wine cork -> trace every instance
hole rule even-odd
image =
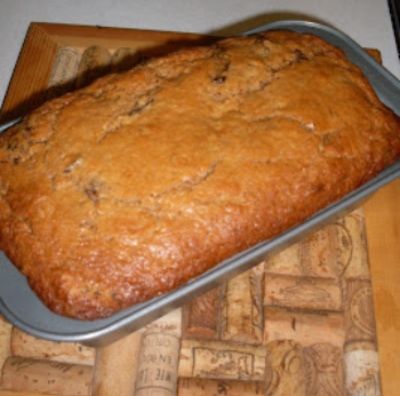
[[[11,353],[10,344],[12,327],[1,315],[0,317],[0,373],[4,363],[10,354]],[[0,375],[0,379],[1,381],[1,377]]]
[[[263,345],[257,346],[246,344],[242,344],[235,342],[203,340],[182,340],[181,355],[179,365],[179,377],[191,377],[215,379],[230,380],[259,381],[264,381],[265,357],[265,349]]]
[[[265,380],[265,394],[271,396],[284,396],[288,395],[295,396],[306,396],[312,393],[307,393],[306,372],[304,353],[301,345],[289,340],[284,340],[280,341],[274,341],[266,345],[267,353],[266,357]]]
[[[12,331],[11,340],[11,353],[15,356],[26,357],[56,361],[74,364],[79,364],[94,365],[95,352],[94,348],[87,347],[77,343],[72,343],[52,342],[29,335],[19,329],[14,327]]]
[[[381,396],[381,390],[379,370],[379,364],[378,353],[374,344],[365,342],[361,343],[358,342],[346,345],[344,355],[345,377],[345,382],[347,394],[350,396],[366,395],[375,396]]]
[[[147,326],[143,334],[139,356],[139,365],[136,380],[136,391],[135,396],[150,396],[154,395],[161,396],[175,396],[177,391],[178,369],[180,344],[181,330],[181,310],[178,309],[163,317]]]
[[[265,276],[265,293],[264,304],[266,305],[286,307],[294,309],[316,310],[339,311],[342,307],[342,291],[338,281],[334,279],[326,278],[318,278],[312,277],[269,274]]]
[[[374,312],[373,308],[372,289],[370,281],[355,279],[348,279],[346,282],[346,302],[345,307],[346,341],[347,343],[357,341],[369,341],[373,343],[376,341],[376,330]]]
[[[50,394],[55,394],[65,396],[86,396],[90,395],[92,376],[92,367],[85,365],[74,365],[63,363],[19,357],[9,357],[4,364],[2,385],[3,389],[18,391],[40,392]]]
[[[218,336],[220,324],[220,311],[222,295],[221,288],[215,288],[203,294],[187,304],[183,307],[183,334],[185,338],[215,338]]]
[[[132,67],[140,62],[141,58],[140,52],[133,48],[121,47],[114,51],[111,60],[112,69],[115,71],[121,71],[126,70]]]
[[[67,88],[72,88],[72,83],[76,76],[78,69],[81,56],[80,52],[77,49],[69,47],[60,47],[57,51],[51,72],[48,82],[48,87],[54,87],[53,92],[58,91],[60,93],[64,91],[65,92]]]
[[[337,279],[339,278],[343,270],[342,263],[338,261],[338,238],[340,231],[340,226],[336,223],[327,225],[318,231],[310,235],[305,241],[301,243],[300,256],[301,254],[301,267],[302,275],[311,277]]]
[[[295,396],[324,395],[341,396],[345,394],[344,389],[343,367],[342,362],[342,350],[336,346],[326,343],[320,343],[304,348],[301,345],[290,340],[283,340],[281,341],[274,341],[266,345],[267,353],[265,376],[266,395],[275,396],[282,396],[291,395]]]
[[[126,396],[133,396],[135,389],[136,375],[141,338],[141,332],[137,331],[109,345],[103,347],[99,347],[96,352],[96,360],[93,387],[93,396],[107,396],[111,395]]]
[[[226,287],[223,310],[223,326],[222,339],[250,343],[259,343],[262,341],[263,329],[263,287],[264,265],[262,264],[235,277],[226,283]]]
[[[280,308],[270,307],[266,307],[264,313],[265,320],[264,331],[264,342],[269,342],[277,340],[292,340],[299,343],[303,346],[308,346],[317,343],[331,343],[339,348],[343,347],[345,339],[345,330],[344,315],[341,313],[321,311],[306,312]]]
[[[87,48],[83,53],[78,67],[76,85],[80,87],[92,81],[98,77],[105,74],[109,69],[110,64],[111,60],[111,54],[106,48],[95,45]]]
[[[265,274],[270,274],[295,275],[299,276],[302,275],[301,252],[302,243],[295,243],[286,248],[278,253],[273,255],[265,261]]]
[[[238,381],[216,380],[192,378],[182,378],[179,380],[178,391],[178,396],[209,396],[213,395],[236,396],[251,396],[264,395],[264,383],[259,381]]]
[[[330,224],[317,231],[299,243],[293,245],[267,260],[265,264],[265,270],[266,274],[276,274],[294,276],[302,276],[322,278],[338,279],[343,269],[338,260],[338,240],[340,232],[340,227],[336,224]]]
[[[305,361],[306,388],[307,390],[306,395],[325,395],[340,396],[345,395],[343,357],[342,348],[328,343],[318,343],[303,349]]]
[[[362,209],[358,209],[340,221],[341,222],[343,233],[348,233],[351,246],[346,247],[348,251],[351,247],[351,255],[345,266],[344,277],[347,278],[369,279],[370,275],[368,258],[367,241],[364,216]],[[341,252],[347,250],[342,248]]]

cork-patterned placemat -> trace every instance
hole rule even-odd
[[[324,228],[312,236],[194,300],[138,331],[108,346],[95,349],[77,344],[56,343],[37,339],[22,332],[0,318],[0,396],[49,394],[78,396],[149,395],[225,395],[230,396],[277,395],[381,395],[380,378],[371,284],[363,212],[358,210]],[[131,47],[110,48],[106,46],[68,46],[58,45],[48,75],[47,86],[43,93],[46,98],[85,84],[101,73],[125,69],[142,58],[142,53]]]

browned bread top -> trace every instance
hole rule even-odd
[[[207,47],[192,48],[150,61],[127,72],[104,77],[90,86],[48,102],[25,118],[21,124],[0,135],[0,247],[28,278],[33,289],[50,308],[64,315],[86,319],[99,318],[172,289],[235,253],[274,235],[299,222],[369,179],[397,158],[400,152],[400,123],[398,118],[381,104],[358,68],[348,62],[340,51],[316,37],[281,31],[245,38],[226,39]]]

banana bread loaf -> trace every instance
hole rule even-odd
[[[125,73],[106,76],[87,87],[48,102],[29,115],[18,125],[0,135],[0,248],[27,277],[32,288],[50,309],[67,316],[84,319],[105,317],[123,308],[171,290],[239,251],[282,232],[368,180],[400,156],[400,123],[398,118],[380,102],[359,69],[346,60],[341,51],[314,36],[281,31],[247,37],[225,39],[206,47],[190,48],[146,62]]]

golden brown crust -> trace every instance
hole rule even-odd
[[[64,315],[86,319],[100,318],[174,288],[226,258],[297,223],[367,180],[396,159],[400,152],[400,121],[381,104],[360,71],[346,60],[341,52],[316,37],[281,31],[247,38],[226,39],[211,46],[185,50],[153,60],[126,73],[107,76],[88,87],[49,102],[25,118],[23,123],[0,135],[0,246],[28,278],[32,287],[50,308]]]

